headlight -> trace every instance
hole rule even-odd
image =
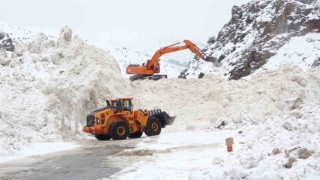
[[[100,119],[98,117],[96,120],[97,125],[98,124],[100,124]]]

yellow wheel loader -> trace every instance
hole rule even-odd
[[[175,117],[170,117],[167,113],[162,111],[159,109],[147,111],[148,110],[141,110],[141,109],[133,111],[132,98],[119,98],[121,99],[110,100],[106,100],[107,106],[96,110],[87,115],[86,121],[86,125],[83,129],[84,132],[94,135],[98,140],[110,140],[111,138],[114,140],[123,140],[127,138],[140,138],[144,132],[148,136],[152,136],[161,134],[161,128],[163,128],[167,125],[172,125],[174,121]]]

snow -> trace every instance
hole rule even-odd
[[[275,69],[262,72],[259,76],[255,76],[248,80],[229,81],[213,76],[207,76],[203,79],[197,80],[162,80],[154,83],[139,82],[133,84],[141,89],[135,91],[138,107],[160,107],[177,116],[173,125],[164,129],[165,134],[155,137],[145,138],[135,149],[123,151],[122,155],[139,156],[140,161],[114,175],[109,179],[165,179],[169,177],[173,179],[295,179],[315,179],[320,176],[319,152],[320,146],[320,108],[319,104],[320,82],[319,69],[303,70],[296,66],[287,65]],[[227,153],[225,139],[233,136],[235,142],[233,153]],[[291,168],[284,168],[290,159],[294,160]],[[305,151],[311,155],[305,159],[301,154]],[[219,128],[223,121],[226,125]],[[157,96],[151,95],[157,92]]]
[[[121,76],[121,71],[131,57],[141,58],[142,63],[152,54],[140,54],[131,50],[114,48],[113,52],[119,52],[118,57],[126,57],[120,61],[120,68],[111,54],[103,50],[87,44],[77,36],[73,35],[71,29],[64,27],[57,40],[40,33],[31,42],[17,42],[15,53],[1,52],[0,63],[0,155],[5,162],[18,157],[48,153],[77,146],[64,143],[79,138],[88,138],[81,130],[84,124],[84,118],[87,113],[102,105],[105,99],[120,97],[133,97],[135,109],[148,109],[159,108],[177,117],[173,125],[165,128],[160,136],[144,138],[134,150],[125,150],[123,154],[138,154],[142,151],[149,152],[140,161],[114,175],[110,179],[165,179],[169,177],[173,179],[316,179],[320,176],[320,140],[320,83],[319,68],[311,69],[305,67],[310,65],[319,50],[319,37],[315,34],[293,38],[287,45],[283,46],[265,70],[250,78],[237,81],[226,81],[222,75],[208,75],[199,80],[164,79],[157,81],[143,81],[131,82]],[[233,153],[227,153],[224,140],[232,136],[235,141]],[[291,169],[283,167],[290,159],[294,161]],[[306,148],[310,157],[304,158],[300,155]],[[229,50],[235,45],[230,43],[221,50]],[[246,37],[249,43],[256,34],[252,33]],[[289,61],[282,57],[288,57],[294,65],[287,65]],[[245,49],[245,44],[238,46],[239,51]],[[204,69],[209,65],[202,63]],[[171,67],[170,72],[178,67]],[[222,123],[227,124],[219,128]],[[149,50],[144,53],[154,52]]]
[[[19,159],[28,157],[33,156],[37,156],[52,153],[62,151],[71,150],[80,147],[80,145],[68,142],[54,142],[50,143],[34,143],[24,148],[20,151],[15,153],[8,156],[1,157],[0,162],[1,163],[3,163],[15,160],[19,160]]]
[[[305,119],[294,123],[299,125],[294,125],[297,130],[290,132],[278,124],[285,118],[276,117],[267,120],[266,124],[248,125],[237,129],[236,126],[231,127],[235,130],[217,130],[197,131],[173,133],[164,134],[159,137],[145,139],[138,147],[132,150],[125,150],[132,155],[136,152],[152,152],[152,156],[148,157],[143,162],[138,162],[132,166],[112,176],[108,179],[165,179],[169,177],[173,179],[274,179],[316,179],[320,176],[319,151],[319,129],[316,133],[310,132],[306,132],[303,126],[308,125],[307,121],[313,120],[318,122],[319,128],[319,117],[316,116],[320,111],[319,107],[312,115],[314,119]],[[299,159],[297,153],[302,147],[311,150],[313,155],[307,159]],[[233,137],[235,141],[232,154],[227,152],[225,142],[225,138]],[[286,169],[284,166],[287,162],[288,157],[293,157],[297,160],[291,169]],[[278,155],[274,150],[278,148],[280,151]]]
[[[9,34],[13,41],[17,41],[30,42],[40,33],[46,32],[47,36],[52,38],[58,35],[57,32],[53,32],[52,30],[40,28],[33,27],[29,27],[23,26],[13,25],[3,21],[0,21],[0,30],[5,32]]]
[[[3,157],[22,150],[27,146],[34,143],[65,141],[88,137],[82,131],[85,121],[86,114],[98,107],[104,105],[105,99],[113,97],[119,97],[127,93],[118,91],[120,89],[125,90],[129,85],[129,81],[121,77],[118,65],[112,56],[103,50],[87,44],[77,36],[72,34],[72,30],[65,26],[56,40],[48,37],[42,33],[38,34],[31,42],[17,42],[15,52],[9,52],[1,51],[0,63],[0,155]]]
[[[139,144],[137,148],[132,151],[139,150],[147,149],[150,150],[159,150],[159,151],[168,149],[172,148],[183,147],[188,147],[192,146],[193,147],[209,145],[214,144],[219,144],[219,143],[224,141],[223,137],[232,136],[232,135],[238,133],[235,131],[228,131],[228,130],[223,132],[218,134],[219,133],[208,131],[185,131],[174,133],[167,133],[162,135],[158,137],[149,137]],[[156,143],[153,143],[153,140],[156,140]],[[130,151],[132,150],[127,150]]]
[[[294,37],[286,44],[278,50],[277,54],[269,59],[267,63],[262,67],[265,69],[269,69],[279,67],[280,65],[287,64],[297,65],[304,70],[306,70],[310,68],[313,64],[315,60],[317,60],[320,56],[320,37],[318,33],[310,33],[306,35],[298,37]]]
[[[267,61],[268,62],[255,72],[248,76],[243,78],[247,80],[254,76],[258,76],[262,73],[267,70],[274,70],[279,68],[283,66],[292,65],[299,66],[303,71],[307,71],[309,69],[313,67],[315,62],[319,61],[320,53],[320,37],[318,33],[309,33],[304,36],[293,37],[289,42],[279,49],[277,53]]]

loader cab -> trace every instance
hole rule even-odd
[[[121,111],[122,110],[122,106],[120,100],[113,100],[112,99],[111,104],[112,109],[115,109],[117,111]]]
[[[123,99],[123,110],[126,111],[131,111],[129,112],[133,113],[133,107],[131,99]]]
[[[114,109],[118,111],[128,111],[132,113],[133,113],[133,111],[132,98],[127,98],[125,99],[111,100],[111,105],[112,109]]]

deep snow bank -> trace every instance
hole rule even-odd
[[[320,163],[319,159],[320,151],[320,96],[320,69],[313,69],[305,72],[297,66],[290,66],[286,65],[277,69],[264,71],[258,76],[253,76],[249,81],[228,81],[212,76],[199,80],[163,80],[151,83],[147,81],[134,84],[134,86],[144,88],[135,90],[140,99],[139,104],[146,107],[162,107],[178,115],[173,128],[169,127],[165,130],[187,129],[192,131],[163,134],[158,137],[147,137],[134,149],[126,150],[117,158],[138,158],[145,157],[144,161],[139,161],[135,164],[113,175],[108,179],[148,179],[152,178],[165,179],[169,177],[173,179],[317,179],[320,175]],[[235,141],[234,152],[229,154],[226,150],[225,139],[233,136]],[[224,121],[225,126],[218,127]]]
[[[268,121],[267,123],[254,125],[248,123],[243,127],[237,130],[225,130],[189,131],[174,133],[163,134],[159,137],[144,138],[137,148],[125,150],[116,157],[108,157],[110,162],[127,158],[132,159],[136,159],[135,164],[115,174],[107,179],[166,179],[170,176],[170,179],[275,179],[316,179],[320,176],[319,145],[319,133],[309,132],[306,128],[312,119],[303,118],[296,120],[291,130],[280,116]],[[232,153],[228,153],[226,147],[224,140],[229,137],[233,137],[235,141]],[[318,108],[311,116],[311,113],[306,117],[316,117],[316,113],[320,113]],[[232,124],[228,127],[236,128]],[[142,158],[143,155],[144,160],[140,161]]]
[[[102,106],[106,98],[125,96],[129,82],[120,76],[120,69],[112,56],[101,49],[86,44],[78,37],[73,35],[71,29],[67,28],[62,28],[59,40],[50,40],[45,34],[40,34],[31,42],[26,44],[20,43],[16,44],[16,50],[12,53],[1,51],[0,64],[0,155],[6,155],[12,152],[20,150],[23,144],[38,142],[45,142],[74,139],[82,136],[81,130],[84,124],[84,119],[86,114],[98,106]]]
[[[312,106],[316,107],[320,105],[320,98],[318,95],[320,92],[320,82],[319,69],[314,69],[304,72],[299,67],[293,66],[283,66],[281,68],[264,72],[257,76],[253,76],[251,80],[228,81],[216,76],[208,76],[203,79],[195,80],[182,80],[178,79],[170,80],[160,80],[155,82],[143,81],[133,83],[136,106],[146,108],[161,108],[177,116],[176,120],[174,124],[175,128],[170,128],[171,130],[176,129],[204,129],[213,127],[223,121],[228,122],[240,122],[246,120],[256,124],[263,123],[270,117],[274,115],[288,115],[294,110],[299,110],[305,106]]]

